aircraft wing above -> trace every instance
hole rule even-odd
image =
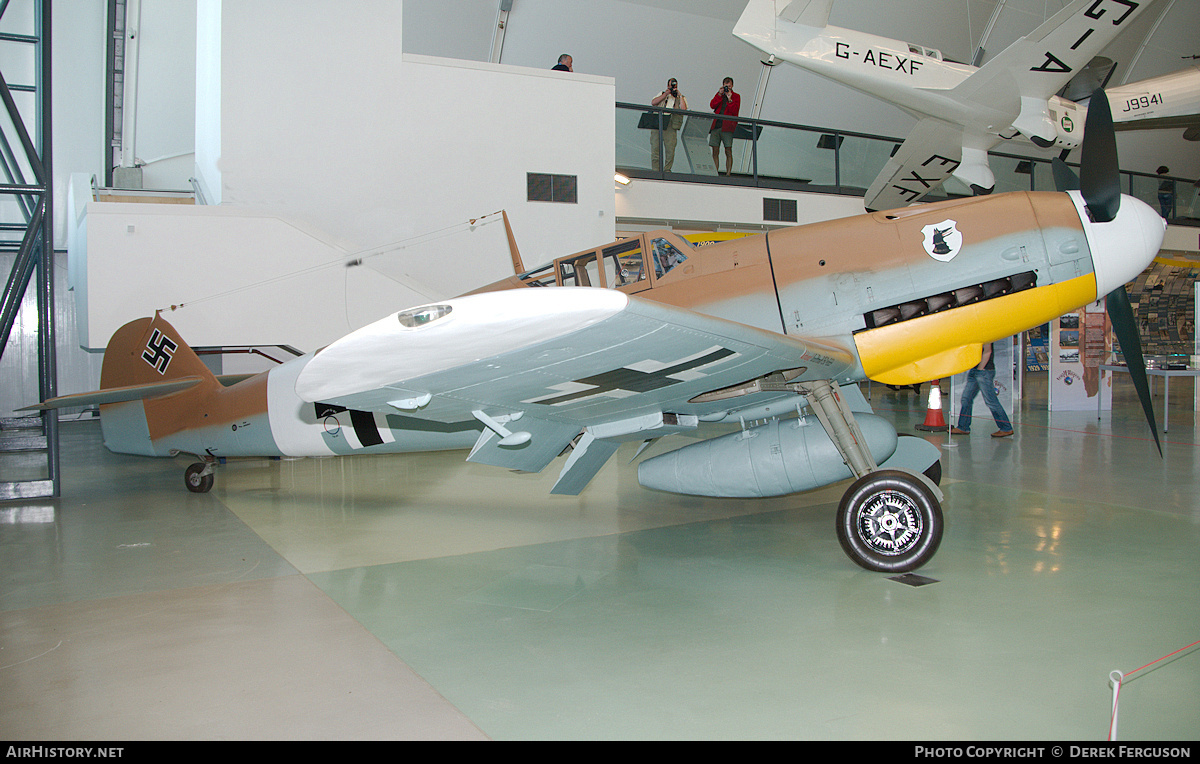
[[[991,59],[954,89],[954,95],[992,109],[1019,110],[1026,119],[1033,120],[1032,110],[1040,113],[1045,101],[1060,90],[1110,42],[1121,32],[1128,28],[1139,14],[1158,0],[1075,0],[1028,35],[1017,40]],[[1026,135],[1041,134],[1031,125],[1014,124]]]
[[[355,410],[400,413],[416,419],[442,423],[480,422],[486,427],[468,460],[525,471],[538,472],[580,437],[556,492],[569,494],[581,489],[623,440],[647,439],[697,426],[699,417],[720,416],[732,408],[786,397],[796,404],[794,393],[760,392],[703,402],[690,402],[701,394],[735,386],[786,369],[789,382],[847,377],[860,367],[851,348],[784,335],[603,289],[550,287],[500,291],[462,297],[396,314],[351,334],[318,352],[296,378],[296,392],[302,400]]]
[[[931,117],[925,117],[915,126],[898,150],[890,159],[864,195],[864,207],[869,210],[895,209],[920,201],[926,194],[940,186],[958,167],[962,159],[964,127]]]

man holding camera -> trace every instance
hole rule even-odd
[[[653,170],[671,171],[677,143],[677,132],[682,126],[683,114],[662,114],[661,154],[665,154],[665,166],[661,159],[659,133],[657,129],[651,131],[651,158]],[[677,79],[670,78],[664,91],[650,101],[651,105],[658,108],[688,110],[686,98],[680,94]]]
[[[731,174],[732,166],[732,142],[737,123],[736,121],[718,119],[713,122],[709,135],[709,144],[713,151],[713,160],[715,169],[719,172],[719,149],[722,144],[725,148],[726,166],[726,175]],[[733,91],[733,80],[730,76],[723,79],[722,87],[709,103],[717,115],[732,116],[738,116],[740,109],[740,95]]]

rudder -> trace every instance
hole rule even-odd
[[[216,383],[215,377],[194,351],[185,343],[171,324],[157,314],[152,318],[143,318],[127,323],[114,333],[106,349],[101,372],[101,389],[156,383],[189,376]]]

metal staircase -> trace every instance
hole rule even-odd
[[[32,0],[15,4],[0,0],[0,29],[5,28],[6,12],[15,19],[30,19],[33,29],[26,33],[0,32],[0,46],[6,46],[4,61],[31,62],[35,83],[10,85],[0,71],[0,212],[0,262],[12,263],[0,302],[0,359],[7,347],[21,307],[30,286],[36,284],[38,361],[41,399],[57,395],[56,350],[53,316],[54,292],[53,227],[51,180],[51,109],[50,0]],[[40,427],[11,432],[12,420],[0,424],[0,457],[7,468],[12,451],[43,453],[46,462],[36,478],[23,473],[20,479],[6,480],[11,467],[0,474],[0,500],[25,499],[60,495],[57,413],[42,412]],[[32,101],[21,98],[35,125],[32,138],[14,97],[14,93],[32,93]]]

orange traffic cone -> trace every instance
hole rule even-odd
[[[916,425],[916,429],[924,431],[944,431],[948,429],[947,424],[943,416],[940,386],[940,380],[932,380],[930,388],[926,417],[923,423]]]

